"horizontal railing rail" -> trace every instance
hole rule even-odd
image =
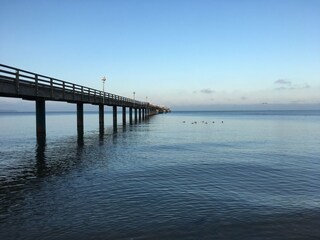
[[[18,89],[20,84],[28,84],[32,85],[37,89],[40,87],[49,88],[52,92],[57,90],[62,91],[64,97],[65,93],[79,94],[84,97],[90,97],[95,99],[97,98],[104,99],[103,101],[107,106],[111,101],[112,104],[121,103],[127,103],[137,107],[160,108],[159,106],[153,105],[147,102],[143,102],[132,99],[107,92],[105,92],[84,86],[54,78],[40,74],[1,64],[0,65],[0,74],[1,78],[13,82]]]

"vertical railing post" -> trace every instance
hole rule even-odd
[[[53,80],[54,79],[50,78],[50,82],[51,94],[51,98],[53,98]]]
[[[75,84],[71,84],[73,85],[73,100],[75,100]]]
[[[35,95],[38,96],[38,76],[39,75],[35,74]]]
[[[63,82],[63,98],[65,98],[65,82]]]
[[[16,93],[19,94],[19,70],[16,70],[16,76],[15,81]]]
[[[83,102],[83,94],[84,96],[83,86],[81,86],[81,99]]]

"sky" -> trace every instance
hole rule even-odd
[[[101,76],[107,76],[105,91],[132,98],[135,91],[137,100],[145,101],[147,96],[153,104],[169,106],[174,110],[199,110],[304,109],[320,109],[320,0],[164,0],[153,1],[135,0],[92,1],[74,0],[1,0],[0,13],[0,63],[101,90],[102,86]],[[34,109],[34,103],[16,99],[0,98],[0,110]],[[51,110],[76,109],[72,104],[51,103],[47,104]]]

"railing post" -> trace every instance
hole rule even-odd
[[[51,94],[51,98],[53,98],[53,80],[54,79],[50,78],[50,82]]]
[[[73,100],[75,100],[75,84],[73,84]]]
[[[65,98],[65,82],[63,82],[63,98]]]
[[[35,74],[35,95],[38,96],[38,76],[39,75]]]
[[[16,70],[15,87],[16,85],[16,93],[19,94],[19,70]]]
[[[84,96],[83,86],[81,86],[81,99],[83,102],[83,94]]]

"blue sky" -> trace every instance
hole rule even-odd
[[[146,95],[152,103],[166,105],[175,109],[206,110],[223,109],[312,108],[320,109],[320,0],[280,0],[276,1],[226,0],[222,1],[188,0],[154,1],[132,0],[97,1],[61,0],[44,1],[2,0],[0,11],[0,63],[9,65],[73,82],[98,89],[102,89],[101,76],[107,75],[106,91],[130,97],[135,90],[137,99],[145,100]],[[20,100],[0,98],[0,109],[11,108],[25,104],[31,105]],[[65,105],[58,104],[59,107],[65,108]]]

